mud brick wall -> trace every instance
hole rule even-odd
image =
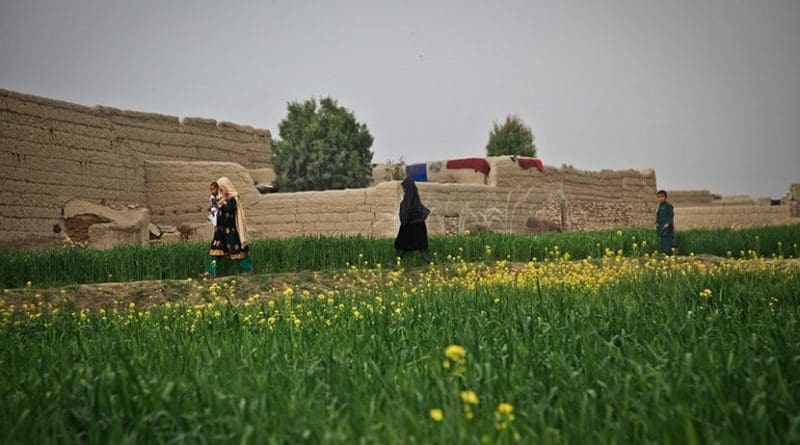
[[[533,168],[524,170],[507,157],[493,157],[488,159],[492,168],[486,179],[487,185],[417,183],[422,200],[432,211],[428,226],[430,233],[444,233],[449,231],[480,230],[509,233],[526,233],[533,227],[568,230],[586,230],[633,226],[649,226],[655,209],[655,173],[651,170],[640,170],[588,172],[566,167],[559,169],[547,166],[542,173]]]
[[[569,167],[563,167],[555,174],[562,185],[567,215],[571,228],[577,230],[585,230],[608,229],[622,227],[642,227],[651,225],[656,207],[656,183],[654,170],[623,170],[619,171],[605,170],[597,172],[579,170]]]
[[[221,177],[228,177],[234,184],[244,202],[256,202],[261,196],[254,186],[254,182],[248,171],[236,163],[218,162],[145,161],[145,170],[147,206],[150,210],[150,221],[158,225],[167,225],[194,224],[204,222],[210,205],[209,183]]]
[[[147,205],[144,162],[148,160],[183,161],[221,161],[234,162],[248,168],[270,168],[271,139],[268,131],[208,119],[188,118],[181,120],[175,116],[126,111],[100,106],[90,107],[28,95],[0,89],[0,188],[25,192],[8,194],[8,202],[0,208],[0,245],[36,247],[59,244],[60,240],[54,230],[63,225],[62,214],[64,204],[74,197],[111,206]]]
[[[709,190],[668,190],[668,201],[676,207],[695,207],[707,205],[711,205],[713,201],[713,196]]]
[[[741,228],[800,223],[800,218],[792,217],[789,206],[778,206],[747,205],[743,206],[716,206],[694,207],[683,207],[675,209],[675,220],[676,230],[698,228]]]
[[[269,131],[201,118],[186,118],[80,105],[0,90],[0,185],[6,190],[23,190],[23,194],[11,193],[0,210],[0,244],[30,247],[59,244],[61,238],[55,233],[64,223],[64,205],[74,198],[115,208],[148,208],[149,221],[160,226],[207,226],[208,182],[225,175],[237,185],[247,212],[253,238],[310,235],[334,235],[395,236],[399,223],[397,213],[402,194],[398,180],[363,189],[261,195],[254,185],[271,179],[271,141]],[[568,167],[524,170],[508,157],[489,158],[491,170],[488,176],[470,169],[447,169],[445,160],[427,162],[431,182],[418,184],[423,201],[432,211],[428,224],[431,234],[468,230],[526,233],[535,225],[539,229],[586,230],[628,226],[649,226],[655,207],[655,174],[651,171],[613,171],[587,172]]]
[[[318,191],[265,195],[253,205],[252,218],[247,222],[252,226],[256,226],[263,236],[280,238],[310,235],[357,235],[377,237],[390,237],[395,235],[399,224],[397,213],[398,205],[402,194],[399,182],[386,182],[373,187],[361,189]]]
[[[490,158],[492,169],[486,180],[491,185],[417,183],[422,201],[432,212],[428,221],[428,233],[435,234],[480,230],[504,233],[525,233],[530,231],[532,219],[550,229],[577,230],[651,225],[654,209],[655,178],[653,172],[623,171],[586,172],[570,168],[556,169],[548,166],[543,173],[533,169],[524,170],[506,157]],[[261,195],[257,191],[249,171],[236,164],[220,163],[147,162],[147,195],[153,221],[159,224],[203,224],[207,206],[207,176],[227,176],[235,183],[245,205],[250,232],[253,237],[288,237],[310,235],[358,235],[380,237],[394,237],[399,227],[398,209],[403,194],[398,180],[363,189],[300,192]]]
[[[652,170],[596,171],[584,171],[569,167],[554,168],[546,166],[543,172],[533,169],[523,170],[508,158],[491,158],[492,170],[489,176],[489,184],[494,184],[512,197],[517,205],[513,227],[519,227],[522,219],[527,220],[536,209],[535,203],[543,201],[544,206],[540,214],[553,224],[568,230],[588,230],[649,225],[654,210],[655,174]]]
[[[245,207],[249,233],[252,238],[281,238],[311,235],[358,235],[382,237],[392,236],[398,227],[397,208],[402,193],[398,182],[387,182],[372,188],[273,194],[262,195],[257,191],[250,171],[234,163],[207,162],[199,163],[146,161],[147,195],[152,222],[166,226],[191,225],[208,225],[205,221],[209,204],[208,178],[226,176],[234,183]]]

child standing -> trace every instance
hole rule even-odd
[[[660,243],[660,251],[665,255],[671,255],[674,253],[673,248],[673,241],[675,232],[674,221],[674,208],[667,200],[667,193],[664,189],[657,192],[657,197],[659,204],[656,215],[656,228]]]
[[[212,224],[215,228],[217,225],[217,216],[219,209],[218,199],[219,193],[219,184],[215,181],[210,184],[209,188],[210,194],[210,203],[208,219]]]

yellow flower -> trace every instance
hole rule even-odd
[[[711,289],[705,289],[699,293],[699,296],[702,298],[710,298],[713,294],[713,293]]]
[[[451,344],[446,348],[444,352],[446,357],[451,360],[455,362],[463,362],[466,356],[466,352],[464,348],[459,345]]]
[[[497,408],[497,412],[501,414],[511,414],[513,411],[513,407],[511,404],[503,402],[499,404]]]
[[[460,395],[462,400],[465,404],[478,404],[479,402],[478,396],[472,391],[470,390],[464,390],[466,391],[461,391]]]
[[[442,410],[437,408],[438,409],[431,409],[430,412],[430,417],[435,421],[440,422],[444,419],[444,415]]]

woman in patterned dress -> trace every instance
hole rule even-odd
[[[220,192],[219,210],[213,238],[209,252],[209,259],[205,276],[216,277],[218,262],[224,258],[235,260],[243,273],[252,273],[253,265],[249,255],[249,240],[247,234],[247,226],[244,208],[238,193],[233,184],[227,177],[222,177],[217,180]]]

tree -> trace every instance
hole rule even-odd
[[[536,157],[536,147],[534,143],[534,136],[530,128],[516,115],[507,115],[504,125],[500,125],[495,121],[493,124],[493,129],[490,133],[486,148],[487,156],[514,155]]]
[[[373,154],[369,149],[374,141],[365,124],[357,122],[352,112],[338,105],[334,99],[327,97],[317,102],[314,98],[301,102],[289,102],[287,117],[279,123],[280,140],[275,142],[273,152],[273,164],[276,174],[276,185],[278,190],[288,192],[296,191],[359,188],[368,186],[372,179],[371,161]]]

